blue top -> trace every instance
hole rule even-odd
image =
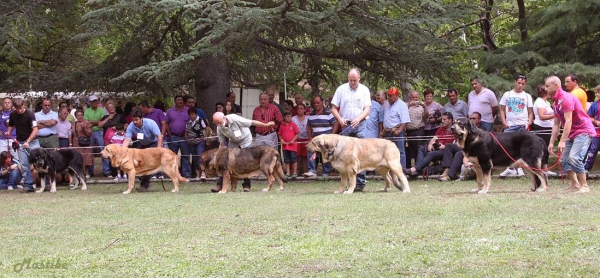
[[[384,128],[392,128],[397,126],[401,124],[410,122],[410,118],[407,105],[402,100],[398,99],[394,104],[388,107],[384,114],[384,120],[383,122]]]
[[[142,126],[139,128],[132,123],[128,125],[126,132],[126,138],[131,138],[135,135],[139,141],[144,142],[141,144],[146,145],[158,141],[158,137],[161,133],[160,129],[154,120],[145,118],[142,118]],[[143,133],[143,139],[138,134]]]
[[[4,134],[7,130],[8,132],[8,123],[11,111],[3,111],[1,116],[0,125],[0,129],[1,133],[0,135],[0,139],[4,140],[7,139],[5,135]],[[14,127],[10,135],[12,139],[16,137],[16,130]]]
[[[382,106],[376,101],[372,100],[371,103],[369,118],[365,120],[367,125],[356,135],[360,138],[379,138],[379,123],[382,123],[384,119],[384,112]]]

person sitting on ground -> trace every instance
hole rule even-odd
[[[446,146],[454,141],[454,136],[450,128],[451,128],[453,121],[453,116],[451,112],[446,112],[442,114],[442,126],[438,128],[438,129],[434,137],[430,139],[429,143],[427,147],[427,153],[424,158],[419,160],[415,166],[409,169],[404,168],[403,170],[405,174],[414,176],[417,175],[427,166],[433,161],[439,160],[443,158],[444,153]]]
[[[0,165],[1,163],[0,172],[0,190],[7,189],[12,190],[18,187],[22,178],[22,174],[21,172],[20,165],[7,150],[0,153]]]

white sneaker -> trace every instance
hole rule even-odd
[[[557,174],[555,172],[549,171],[544,172],[547,174],[545,175],[552,176],[556,176]]]
[[[164,175],[160,175],[159,177],[158,175],[158,179],[164,179]]]
[[[114,178],[114,181],[118,181],[122,178],[119,176],[118,176]]]
[[[204,179],[205,181],[206,177],[205,173],[202,173],[200,177],[203,181]]]
[[[525,175],[522,168],[517,168],[517,174],[520,178],[521,177]]]
[[[157,178],[154,174],[151,178],[152,179],[156,179]]]
[[[307,172],[303,174],[303,176],[308,177],[316,177],[317,175],[315,173],[311,172]]]
[[[511,177],[518,176],[518,173],[516,169],[506,168],[507,169],[498,175],[501,177]]]
[[[86,180],[89,179],[90,179],[90,175],[85,175]]]
[[[128,177],[125,173],[122,177],[122,180],[128,180]]]

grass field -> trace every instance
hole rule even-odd
[[[390,193],[375,192],[384,185],[382,181],[369,181],[367,192],[350,195],[333,195],[339,181],[286,184],[286,191],[260,192],[265,183],[255,183],[251,193],[236,192],[223,195],[208,193],[212,183],[184,184],[180,193],[164,192],[159,183],[153,183],[153,192],[122,195],[125,185],[90,185],[88,191],[72,191],[60,186],[58,193],[26,194],[5,191],[0,193],[0,201],[3,205],[0,250],[0,262],[4,277],[165,277],[304,277],[308,276],[331,277],[417,276],[422,277],[569,277],[597,277],[600,273],[600,209],[597,182],[591,182],[592,192],[584,194],[562,192],[567,185],[551,179],[549,193],[530,193],[527,179],[494,180],[489,194],[484,196],[469,193],[475,182],[442,183],[435,181],[411,181],[412,194],[404,194],[394,188]]]

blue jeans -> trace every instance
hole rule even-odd
[[[19,169],[10,170],[7,179],[0,179],[0,189],[6,189],[10,186],[14,187],[15,189],[17,185],[19,185],[22,178],[21,172]]]
[[[581,173],[585,173],[585,170],[583,161],[589,147],[591,140],[590,136],[587,134],[582,134],[577,136],[573,139],[568,139],[565,143],[565,148],[562,154],[560,161],[562,167],[564,172],[574,171],[576,174]]]
[[[600,146],[600,138],[598,137],[594,137],[591,139],[591,143],[589,148],[587,152],[587,159],[585,165],[585,170],[589,170],[592,168],[596,158],[598,150]]]
[[[30,169],[29,164],[29,154],[31,150],[35,149],[40,148],[39,142],[36,138],[29,143],[29,148],[27,149],[23,148],[22,146],[25,141],[20,141],[19,144],[21,145],[18,151],[19,160],[23,169],[23,175],[25,179],[24,182],[24,188],[33,190],[33,182],[34,184],[33,176]]]
[[[186,178],[190,178],[191,176],[190,154],[190,149],[184,137],[175,136],[171,136],[169,143],[169,149],[176,154],[181,150],[181,158],[182,176]]]
[[[205,141],[203,141],[195,145],[191,144],[188,144],[188,146],[192,155],[192,165],[194,169],[198,169],[196,167],[200,168],[199,160],[200,162],[200,156],[204,153],[205,149]]]
[[[405,131],[403,131],[397,136],[395,135],[391,132],[387,132],[385,136],[389,138],[393,138],[394,139],[389,139],[396,145],[399,150],[400,154],[400,162],[403,168],[406,168],[406,163],[405,142]]]
[[[94,131],[92,132],[91,141],[92,146],[97,146],[99,147],[99,151],[103,151],[105,146],[105,145],[103,137],[103,130],[98,130],[100,131]],[[110,164],[109,160],[102,158],[102,172],[104,176],[110,176],[111,174],[110,168]]]
[[[514,126],[510,126],[509,128],[504,129],[504,131],[502,132],[507,133],[521,131],[526,131],[526,125],[518,125]]]
[[[317,174],[317,170],[316,163],[317,159],[313,160],[310,159],[313,153],[307,151],[307,167],[309,172]],[[330,162],[324,162],[323,165],[323,169],[322,174],[325,175],[329,175],[332,169],[332,166]],[[317,153],[317,157],[321,156],[320,153]]]
[[[493,128],[493,123],[490,123],[481,121],[479,126],[480,128],[485,130],[491,132]]]

